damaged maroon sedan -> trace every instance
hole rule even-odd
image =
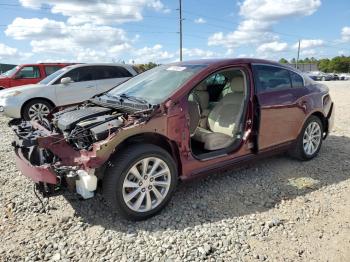
[[[52,115],[51,119],[34,122],[21,122],[13,120],[10,124],[17,135],[14,143],[17,166],[22,173],[33,180],[44,195],[54,194],[65,188],[72,189],[84,198],[92,198],[97,188],[101,187],[105,198],[112,208],[129,219],[140,220],[154,215],[162,209],[170,199],[179,179],[184,180],[230,168],[272,153],[288,151],[291,155],[302,160],[309,160],[316,156],[333,123],[334,107],[327,88],[292,68],[271,61],[252,59],[224,59],[190,61],[160,66],[135,77],[104,94],[94,97],[80,105],[67,108]]]

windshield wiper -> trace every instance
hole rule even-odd
[[[146,100],[133,96],[128,95],[124,93],[120,95],[119,96],[119,97],[130,100],[131,101],[137,102],[138,103],[147,104],[148,102]]]

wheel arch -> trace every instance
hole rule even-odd
[[[110,158],[125,148],[133,144],[138,144],[143,143],[148,144],[152,144],[160,147],[167,151],[173,158],[176,164],[177,169],[179,177],[181,176],[182,172],[182,168],[179,150],[175,142],[170,140],[165,136],[158,133],[148,132],[143,132],[145,133],[141,133],[133,135],[132,135],[126,138],[120,143],[118,145],[115,149],[115,151],[111,154]]]
[[[32,101],[37,100],[43,100],[51,104],[54,109],[56,106],[53,101],[47,98],[43,97],[34,97],[36,98],[32,98],[23,103],[21,107],[21,117],[23,117],[23,111],[26,105]]]
[[[316,111],[311,114],[310,114],[309,118],[312,115],[317,117],[321,120],[323,127],[323,132],[325,133],[324,138],[326,137],[329,131],[329,129],[328,131],[329,125],[327,117],[320,111]]]

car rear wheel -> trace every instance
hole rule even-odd
[[[292,151],[291,150],[291,155],[301,160],[310,160],[316,156],[321,148],[323,136],[323,126],[321,121],[318,117],[314,116],[310,116],[304,125],[302,130]]]
[[[141,220],[149,218],[162,210],[164,206],[168,203],[173,193],[177,183],[177,169],[174,161],[169,153],[163,149],[157,146],[149,144],[144,144],[140,145],[133,145],[123,151],[116,154],[111,160],[111,164],[106,171],[103,181],[103,193],[106,200],[113,209],[124,217],[131,220]]]
[[[49,102],[42,99],[35,99],[26,104],[23,109],[23,118],[28,121],[33,120],[42,120],[42,119],[47,117],[47,116],[53,108],[53,107]]]

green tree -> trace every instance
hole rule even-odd
[[[288,60],[284,59],[286,58],[281,58],[279,61],[279,63],[285,64],[288,63]]]
[[[330,72],[333,70],[330,67],[330,60],[328,59],[322,59],[318,61],[318,67],[320,71],[326,72]]]
[[[341,72],[349,72],[350,64],[350,57],[340,56],[336,56],[338,57],[334,57],[330,62],[330,67],[332,70],[332,71],[340,73]]]

